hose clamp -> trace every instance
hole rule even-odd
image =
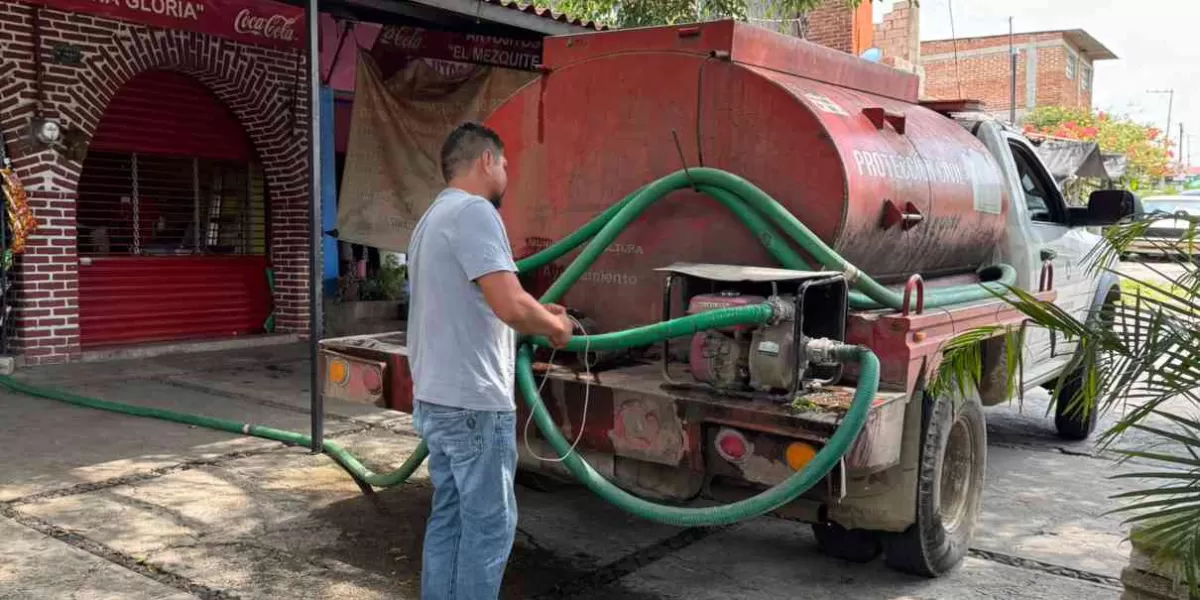
[[[767,302],[772,310],[772,317],[769,324],[774,325],[781,322],[794,320],[796,315],[795,304],[779,296],[771,296]]]
[[[844,265],[843,275],[848,286],[853,287],[861,277],[862,273],[858,268],[848,263]]]

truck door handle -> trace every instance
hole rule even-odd
[[[1057,258],[1057,253],[1055,250],[1048,248],[1044,248],[1040,250],[1040,257],[1042,261],[1051,261]]]

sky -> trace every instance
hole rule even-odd
[[[1008,18],[1013,16],[1015,32],[1063,29],[1084,29],[1119,57],[1115,60],[1097,61],[1094,73],[1094,106],[1098,109],[1129,116],[1137,121],[1166,128],[1169,98],[1164,94],[1147,94],[1147,90],[1174,89],[1171,141],[1177,143],[1179,122],[1185,127],[1185,161],[1195,165],[1200,164],[1200,148],[1191,151],[1192,142],[1200,144],[1200,0],[919,0],[921,40],[952,38],[951,9],[954,23],[953,33],[957,38],[1008,33]],[[896,0],[882,0],[873,7],[877,19]]]

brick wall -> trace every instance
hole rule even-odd
[[[964,39],[957,42],[958,64],[953,58],[955,44],[949,40],[923,42],[920,47],[921,61],[926,73],[925,96],[932,99],[949,99],[966,98],[983,100],[988,111],[1005,112],[1010,108],[1010,49],[1008,36],[995,36],[987,38]],[[1016,105],[1019,116],[1032,106],[1058,105],[1091,107],[1092,92],[1082,90],[1080,83],[1085,69],[1091,69],[1092,65],[1076,50],[1072,49],[1076,59],[1075,77],[1067,78],[1068,45],[1061,33],[1017,34],[1012,41],[1018,53],[1016,76]],[[1037,65],[1032,78],[1029,73],[1031,63]]]
[[[925,70],[925,96],[931,99],[956,99],[965,98],[982,100],[988,110],[1007,109],[1010,103],[1010,56],[1007,52],[960,58],[956,64],[954,60],[942,60],[930,61],[925,58],[928,47],[922,47],[922,64]],[[1017,71],[1017,107],[1025,107],[1026,58],[1024,49],[1018,56]]]
[[[271,259],[276,272],[276,323],[281,331],[300,331],[307,327],[308,225],[306,126],[308,104],[303,75],[304,54],[233,43],[206,35],[149,28],[77,14],[42,9],[40,18],[43,55],[43,115],[90,135],[96,130],[106,105],[123,83],[136,74],[151,69],[170,69],[186,73],[208,86],[233,112],[246,129],[266,173],[271,214]],[[81,165],[56,151],[33,148],[24,140],[35,111],[35,81],[33,33],[34,7],[10,1],[0,2],[0,128],[41,227],[29,240],[27,253],[18,260],[16,299],[16,347],[29,365],[68,361],[79,354],[78,290],[75,200]],[[50,43],[67,42],[83,48],[81,66],[50,65]]]
[[[909,1],[895,3],[891,11],[884,15],[882,21],[874,26],[874,46],[881,50],[885,60],[894,59],[913,65],[919,64],[921,46],[919,40],[919,6]]]
[[[855,32],[854,11],[846,6],[845,0],[828,0],[809,13],[808,32],[807,39],[815,43],[852,54],[855,50]]]
[[[771,2],[764,0],[749,0],[747,14],[752,24],[790,35],[801,36],[802,26],[798,21],[802,19],[806,22],[807,32],[804,38],[815,43],[849,53],[857,54],[871,45],[871,1],[864,1],[856,8],[850,7],[845,0],[827,0],[805,15],[778,15],[770,10]]]

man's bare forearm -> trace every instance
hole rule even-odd
[[[531,295],[524,293],[522,298],[518,299],[518,310],[513,320],[508,324],[519,333],[526,335],[533,335],[550,336],[558,332],[560,325],[560,319],[548,310]]]

